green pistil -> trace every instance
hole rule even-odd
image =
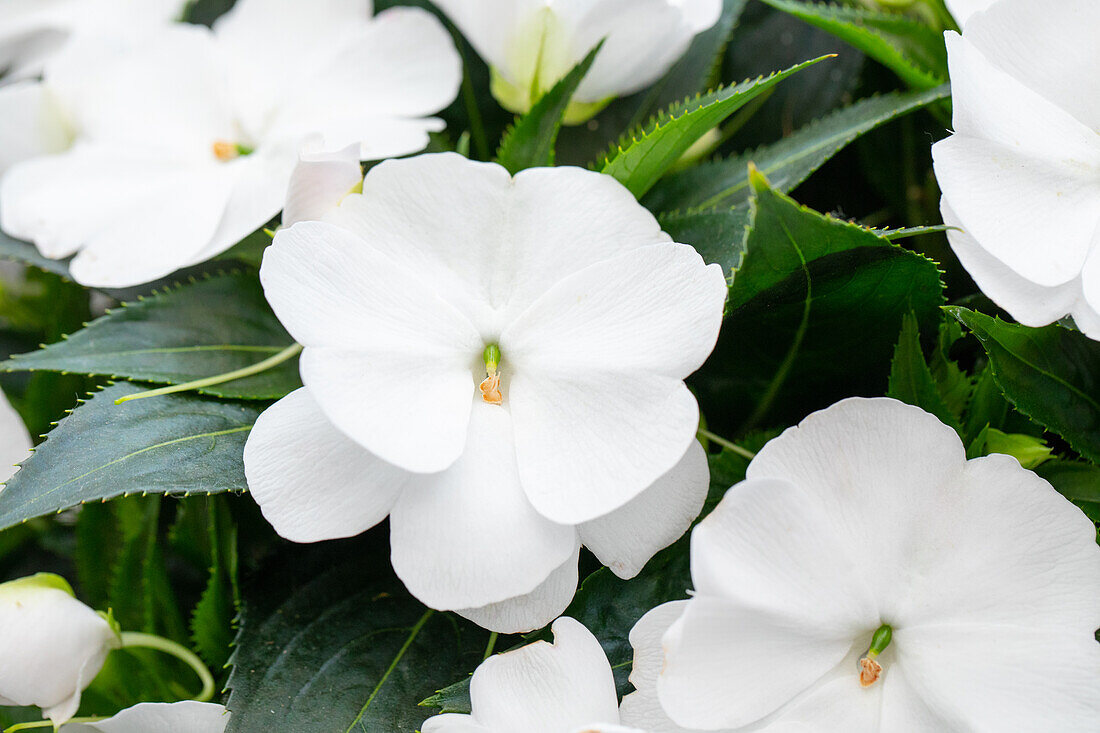
[[[874,658],[881,654],[889,645],[892,639],[892,627],[886,624],[882,624],[875,632],[872,638],[868,656]]]

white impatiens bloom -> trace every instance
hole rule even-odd
[[[98,287],[125,287],[153,280],[222,252],[270,220],[281,209],[300,150],[335,151],[357,144],[360,159],[377,159],[421,150],[444,122],[428,117],[454,100],[461,78],[460,59],[443,24],[422,8],[394,7],[371,18],[370,0],[240,0],[212,29],[180,23],[128,43],[78,42],[46,67],[44,87],[70,120],[75,142],[63,153],[26,160],[11,167],[0,181],[0,225],[9,235],[34,242],[43,254],[56,259],[76,254],[70,269],[77,282]]]
[[[412,593],[432,608],[457,611],[493,630],[512,632],[541,627],[563,611],[576,589],[578,548],[582,543],[621,577],[633,577],[657,550],[675,541],[701,509],[709,473],[703,450],[695,440],[699,407],[682,380],[702,365],[717,339],[727,287],[720,267],[706,264],[691,247],[674,243],[625,188],[609,176],[569,167],[529,169],[513,177],[501,166],[442,154],[382,162],[366,175],[362,193],[349,195],[321,221],[304,221],[278,232],[259,273],[268,299],[284,326],[304,347],[299,367],[304,385],[264,412],[249,436],[243,458],[250,492],[278,533],[291,540],[305,542],[355,535],[389,517],[393,567]]]
[[[43,715],[58,725],[72,717],[78,709],[82,692],[99,672],[109,652],[120,646],[119,636],[106,619],[76,599],[68,583],[56,575],[41,573],[36,575],[0,584],[0,669],[0,705],[37,706],[43,709]]]
[[[69,43],[88,38],[118,37],[146,33],[179,19],[187,0],[0,0],[0,84],[38,74],[49,59],[65,49]]]
[[[29,457],[32,446],[32,440],[21,417],[10,404],[4,394],[0,391],[0,482],[8,481],[17,469],[17,465]]]
[[[1000,0],[968,21],[963,36],[950,32],[946,35],[954,106],[953,135],[932,147],[935,169],[943,194],[942,209],[945,222],[960,229],[947,232],[954,251],[983,291],[1021,323],[1030,326],[1048,325],[1069,314],[1084,333],[1100,340],[1100,47],[1096,37],[1100,27],[1100,4],[1092,0]]]
[[[470,684],[471,714],[443,714],[427,719],[421,727],[422,733],[640,733],[619,725],[618,699],[611,667],[599,642],[584,625],[569,617],[561,617],[553,623],[554,644],[541,641],[488,658],[474,671]]]
[[[746,480],[730,489],[714,512],[695,528],[691,540],[692,599],[658,607],[641,620],[630,635],[637,654],[632,680],[638,691],[623,699],[623,723],[662,733],[690,731],[943,732],[960,731],[1095,731],[1100,715],[1100,648],[1093,635],[1100,623],[1100,553],[1093,524],[1045,481],[1010,457],[996,454],[967,461],[959,436],[923,410],[893,400],[855,398],[814,414],[766,445],[749,465]]]
[[[581,61],[602,39],[607,41],[574,96],[566,117],[567,124],[583,123],[613,98],[639,91],[659,79],[684,54],[695,35],[713,26],[721,14],[722,0],[435,0],[436,5],[445,11],[491,68],[493,94],[506,109],[523,114]]]
[[[174,703],[141,703],[121,711],[108,719],[92,722],[72,722],[61,727],[58,733],[223,733],[230,719],[230,715],[223,705],[190,701],[182,701]]]

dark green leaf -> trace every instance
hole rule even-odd
[[[33,244],[12,238],[0,231],[0,259],[13,261],[32,266],[37,268],[66,278],[70,277],[68,262],[64,260],[56,260],[47,258],[41,255]]]
[[[677,242],[693,246],[707,262],[720,264],[728,275],[739,266],[744,249],[745,232],[749,216],[748,207],[738,209],[699,211],[685,213],[677,212],[661,215],[659,219],[662,229]]]
[[[925,359],[920,342],[920,334],[916,317],[912,314],[906,314],[903,320],[901,332],[893,356],[887,392],[887,396],[921,408],[934,415],[961,435],[962,429],[957,417],[947,406],[941,396],[935,379]]]
[[[209,545],[211,556],[206,585],[200,598],[191,615],[191,639],[196,652],[215,670],[222,669],[227,662],[234,634],[233,622],[237,611],[237,600],[234,593],[237,561],[236,546],[236,528],[231,521],[227,510],[219,500],[224,497],[207,497],[206,513],[208,520]]]
[[[708,418],[720,434],[734,435],[751,427],[787,425],[845,396],[884,394],[894,342],[905,314],[914,312],[922,328],[933,329],[940,319],[939,306],[943,304],[942,288],[936,263],[882,239],[870,230],[808,210],[770,187],[758,172],[751,177],[755,195],[742,264],[735,274],[722,333],[713,355],[693,379],[702,404],[708,405]]]
[[[35,352],[16,356],[1,365],[8,370],[41,370],[88,374],[169,384],[179,384],[247,367],[271,357],[294,343],[268,307],[255,274],[233,273],[202,279],[134,302],[111,312],[63,340]],[[296,357],[257,375],[205,388],[203,392],[225,398],[277,399],[300,386]]]
[[[829,57],[821,57],[792,67],[784,71],[721,89],[678,103],[651,119],[642,129],[628,133],[598,166],[603,173],[613,176],[640,198],[659,180],[696,141],[739,109],[786,78]]]
[[[762,0],[772,7],[788,13],[835,35],[889,68],[910,86],[921,89],[934,87],[946,80],[948,76],[945,44],[940,30],[897,13],[880,12],[858,7],[790,0]]]
[[[1053,460],[1045,463],[1035,470],[1038,474],[1048,481],[1066,498],[1076,502],[1085,502],[1100,503],[1100,467],[1086,463],[1061,460]]]
[[[1011,323],[960,307],[952,307],[947,310],[974,333],[988,354],[993,376],[1007,398],[1020,412],[1064,438],[1076,451],[1094,461],[1100,460],[1100,353],[1100,343],[1060,325],[1032,328]]]
[[[553,165],[555,160],[555,144],[567,110],[574,94],[602,48],[602,41],[572,70],[535,104],[527,114],[517,120],[514,126],[507,130],[497,153],[497,161],[513,174],[527,168]]]
[[[114,399],[141,391],[131,384],[119,383],[94,394],[60,422],[0,493],[0,529],[88,502],[135,494],[166,494],[181,495],[245,490],[242,457],[245,439],[260,411],[257,407],[213,401],[188,395],[170,395],[114,405]]]
[[[417,705],[436,690],[464,676],[479,664],[488,634],[445,613],[431,612],[409,596],[386,563],[366,559],[388,552],[387,544],[370,535],[350,541],[328,543],[276,558],[257,574],[255,587],[245,593],[240,629],[231,661],[229,708],[233,714],[226,733],[269,733],[274,730],[313,733],[415,731],[432,712]]]
[[[650,210],[658,212],[699,208],[740,206],[746,204],[751,194],[747,172],[749,163],[753,163],[771,182],[774,189],[784,192],[791,191],[838,152],[868,131],[932,102],[950,96],[950,89],[945,85],[933,90],[908,93],[895,93],[865,99],[813,122],[776,143],[732,157],[707,163],[668,175],[647,194],[643,202]]]

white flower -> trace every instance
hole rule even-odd
[[[251,433],[243,456],[250,491],[275,529],[287,539],[307,542],[358,534],[390,516],[392,562],[413,595],[432,608],[457,611],[492,629],[511,632],[542,627],[564,609],[576,588],[578,544],[583,543],[619,575],[628,578],[687,528],[704,501],[709,476],[704,454],[696,440],[698,405],[682,380],[702,364],[718,337],[726,286],[721,269],[661,232],[656,220],[614,178],[575,168],[536,168],[511,177],[504,168],[445,154],[382,162],[367,174],[361,194],[352,194],[322,222],[302,222],[279,232],[266,252],[260,275],[269,301],[286,328],[305,347],[300,362],[304,386],[264,412]]]
[[[1100,340],[1100,65],[1096,36],[1100,23],[1100,4],[1091,0],[1001,0],[967,22],[964,34],[946,33],[954,103],[954,135],[932,146],[936,174],[943,192],[942,209],[945,222],[963,229],[947,233],[953,249],[983,291],[1024,325],[1043,326],[1071,314],[1080,330]]]
[[[611,668],[598,641],[585,626],[570,617],[561,617],[553,623],[554,644],[541,641],[487,659],[474,672],[470,684],[471,714],[443,714],[427,719],[421,727],[423,733],[590,733],[630,733],[631,729],[619,726],[618,700]]]
[[[7,481],[17,471],[17,465],[29,457],[32,446],[31,438],[21,417],[10,404],[4,394],[0,391],[0,483]]]
[[[659,79],[684,54],[695,35],[713,26],[721,14],[722,0],[434,0],[445,11],[491,68],[493,94],[506,109],[523,114],[581,61],[602,39],[608,39],[576,93],[565,120],[570,125],[585,121],[614,98],[641,90]]]
[[[697,526],[690,541],[694,597],[657,608],[640,621],[630,636],[637,653],[632,681],[638,690],[622,702],[623,722],[663,733],[686,731],[928,731],[1095,731],[1100,714],[1100,647],[1092,636],[1100,623],[1100,555],[1093,523],[1042,479],[1003,454],[968,460],[957,434],[920,409],[889,399],[848,399],[813,415],[765,446],[749,466],[747,480],[731,488],[714,512]]]
[[[0,83],[37,75],[49,59],[65,49],[70,42],[86,38],[115,37],[142,34],[179,19],[186,0],[0,0],[0,79]]]
[[[108,719],[94,722],[70,723],[61,727],[59,733],[223,733],[230,719],[230,714],[222,705],[192,701],[182,701],[174,703],[140,703],[121,711]]]
[[[90,42],[76,45],[47,67],[44,84],[71,118],[76,137],[73,146],[62,154],[31,159],[11,167],[0,182],[0,223],[9,235],[33,241],[44,255],[58,259],[77,253],[70,268],[76,281],[93,286],[124,287],[148,281],[219,254],[265,223],[280,210],[303,142],[324,150],[338,150],[357,142],[361,159],[375,159],[422,150],[431,131],[443,129],[442,120],[423,117],[444,108],[456,95],[461,76],[460,59],[442,23],[421,8],[394,7],[370,19],[370,0],[242,0],[212,28],[177,24],[128,44]]]
[[[79,707],[81,694],[100,670],[108,653],[119,646],[120,640],[108,621],[75,598],[67,581],[55,575],[40,573],[32,576],[0,584],[0,669],[0,705],[37,706],[42,708],[44,716],[59,724],[71,718]]]

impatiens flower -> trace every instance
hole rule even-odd
[[[424,117],[445,107],[456,95],[461,76],[460,59],[446,30],[435,17],[420,8],[394,7],[370,19],[370,0],[241,0],[210,29],[180,23],[127,44],[86,42],[76,45],[47,67],[44,85],[71,120],[76,140],[66,152],[16,163],[0,180],[0,226],[11,236],[33,241],[44,255],[55,259],[77,254],[70,267],[74,278],[85,285],[120,287],[146,282],[219,254],[270,220],[281,208],[302,145],[330,152],[356,144],[360,159],[378,159],[424,148],[430,131],[442,130],[442,120]]]
[[[107,719],[93,722],[71,723],[62,726],[59,733],[223,733],[230,719],[230,714],[222,705],[192,701],[183,701],[174,703],[141,703],[126,709]]]
[[[16,465],[29,458],[32,441],[20,415],[16,412],[2,392],[0,392],[0,483],[9,480],[17,469]]]
[[[964,34],[946,33],[954,108],[954,135],[932,146],[936,174],[943,192],[942,209],[945,222],[962,230],[947,232],[954,252],[985,293],[1023,325],[1042,326],[1071,315],[1079,328],[1092,338],[1100,339],[1100,57],[1096,37],[1100,24],[1100,4],[1091,0],[1001,0],[967,22]]]
[[[619,726],[618,700],[611,667],[599,642],[580,622],[568,617],[561,617],[553,623],[554,644],[539,641],[516,650],[490,657],[475,670],[470,683],[471,715],[443,714],[428,719],[421,727],[422,733],[607,733],[631,731]]]
[[[58,725],[72,717],[78,709],[82,692],[99,672],[109,652],[120,645],[120,638],[106,619],[76,599],[68,583],[56,575],[41,573],[36,575],[0,584],[0,666],[0,705],[41,706],[44,715]]]
[[[602,39],[607,41],[577,91],[565,120],[572,125],[588,119],[614,98],[638,91],[658,80],[684,54],[695,35],[713,26],[720,16],[723,0],[434,0],[445,11],[491,68],[493,94],[506,109],[523,114],[581,61]]]
[[[682,380],[702,364],[717,339],[727,287],[720,266],[707,266],[691,247],[674,243],[625,188],[609,176],[570,167],[529,169],[512,178],[503,167],[445,154],[382,162],[367,174],[361,194],[351,194],[321,222],[301,222],[280,231],[266,253],[260,275],[268,300],[287,329],[304,347],[299,366],[304,386],[265,411],[251,433],[243,456],[250,492],[276,530],[287,539],[305,542],[355,535],[389,517],[393,567],[412,593],[432,608],[457,611],[491,629],[512,632],[542,627],[564,609],[576,589],[578,545],[584,544],[621,577],[633,577],[656,551],[676,540],[700,510],[709,482],[704,452],[695,439],[699,407]]]
[[[134,36],[151,31],[179,19],[187,0],[0,0],[0,75],[0,83],[39,74],[47,60],[67,47],[69,43],[91,38]]]
[[[765,446],[748,467],[747,480],[731,488],[714,512],[696,526],[691,539],[692,599],[659,607],[641,620],[630,636],[636,651],[633,693],[622,702],[623,723],[657,731],[790,731],[801,725],[814,732],[1095,731],[1100,715],[1100,648],[1093,635],[1100,624],[1100,549],[1092,522],[1043,480],[1004,454],[968,460],[958,434],[921,409],[888,399],[849,399],[812,415]]]

